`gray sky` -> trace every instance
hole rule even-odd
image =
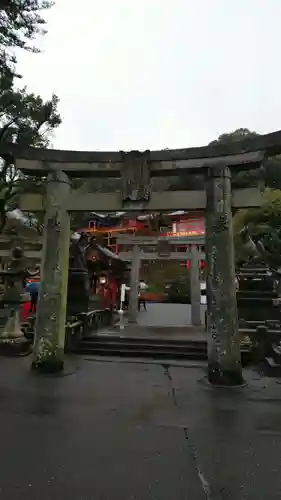
[[[56,0],[56,5],[48,14],[48,34],[40,43],[44,53],[38,55],[20,54],[20,67],[29,90],[36,92],[47,98],[54,92],[58,94],[63,122],[53,141],[55,148],[85,150],[118,150],[175,148],[206,144],[222,133],[244,126],[263,134],[281,128],[281,71],[279,67],[281,59],[281,0],[78,0]]]

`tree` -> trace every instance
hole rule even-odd
[[[281,266],[281,190],[275,190],[268,188],[263,191],[263,201],[261,207],[253,209],[243,210],[237,212],[233,219],[234,231],[234,237],[236,252],[236,259],[242,261],[247,260],[249,256],[241,241],[240,232],[243,227],[247,227],[249,235],[256,244],[260,240],[264,247],[265,251],[264,255],[268,264],[273,268],[277,268]]]
[[[211,142],[210,145],[221,144],[228,144],[230,143],[239,141],[245,138],[247,138],[254,137],[258,135],[255,131],[250,131],[249,129],[245,128],[240,128],[233,131],[233,132],[221,134],[217,139]]]
[[[278,156],[271,158],[266,159],[265,163],[264,176],[264,180],[265,186],[271,187],[273,189],[281,189],[281,157],[279,154]]]
[[[232,181],[233,187],[239,188],[246,187],[252,187],[258,184],[263,178],[264,173],[263,169],[259,170],[254,169],[252,170],[242,171],[237,174],[233,173],[232,177]],[[230,144],[241,140],[246,138],[255,137],[258,135],[255,131],[251,131],[246,128],[240,128],[233,131],[233,132],[221,134],[216,140],[212,141],[209,145],[224,144]]]
[[[28,93],[26,88],[20,89],[15,89],[13,85],[13,78],[9,79],[4,75],[2,79],[0,77],[0,156],[1,154],[1,144],[11,142],[26,147],[30,146],[37,147],[47,147],[49,144],[50,133],[62,122],[58,111],[58,97],[54,94],[50,100],[45,101],[39,96],[32,93]],[[0,174],[0,232],[2,231],[6,220],[6,211],[12,208],[18,197],[21,192],[30,189],[37,191],[41,188],[41,182],[36,179],[24,177],[17,171],[13,162],[13,158],[8,155],[2,155]]]
[[[204,189],[204,177],[202,174],[192,175],[184,173],[178,176],[177,178],[170,180],[169,190],[176,190],[180,189],[184,186],[188,189],[193,190],[197,190]],[[257,133],[246,128],[241,128],[229,133],[221,134],[216,140],[212,141],[209,145],[224,144],[230,144],[238,141],[244,138],[249,137],[254,137],[258,135]],[[234,187],[252,186],[256,184],[260,181],[261,177],[261,172],[257,172],[256,170],[251,170],[249,171],[241,172],[238,174],[233,176],[233,183]]]
[[[234,241],[237,261],[243,261],[248,260],[249,256],[248,252],[243,243],[240,236],[240,232],[242,228],[247,226],[249,235],[255,243],[261,241],[265,249],[264,257],[266,257],[267,263],[274,268],[281,266],[281,165],[281,156],[266,159],[263,168],[259,170],[252,170],[240,173],[233,177],[233,184],[237,187],[242,185],[251,187],[262,179],[266,187],[262,193],[263,201],[261,207],[253,209],[241,210],[236,213],[233,220],[234,230]],[[246,137],[257,137],[257,133],[246,128],[241,128],[229,133],[221,134],[218,139],[210,144],[226,144],[238,141]]]
[[[275,189],[281,189],[281,155],[273,158],[266,158],[264,164],[260,170],[253,170],[245,171],[233,176],[233,185],[236,187],[241,187],[245,186],[252,187],[256,185],[260,181],[264,182],[265,186]],[[218,138],[210,143],[210,145],[221,144],[230,144],[246,138],[257,137],[259,134],[246,128],[240,128],[233,131],[233,132],[221,134]]]
[[[6,211],[12,208],[21,192],[31,187],[35,190],[42,189],[42,183],[38,182],[38,179],[26,178],[17,171],[13,162],[13,158],[8,155],[1,155],[1,144],[8,142],[16,143],[24,147],[47,147],[49,143],[50,133],[62,122],[58,113],[58,97],[54,95],[50,100],[45,101],[39,96],[32,93],[28,93],[26,88],[19,89],[15,87],[16,67],[15,49],[21,49],[34,52],[38,52],[33,42],[37,35],[46,34],[45,27],[46,22],[42,15],[43,11],[50,8],[53,4],[51,0],[0,0],[0,64],[1,68],[0,79],[0,154],[1,158],[0,163],[0,232],[2,231],[6,221]]]
[[[14,51],[18,48],[35,52],[37,50],[31,43],[37,35],[46,33],[45,26],[46,22],[41,14],[44,10],[48,9],[53,5],[51,1],[47,0],[0,0],[0,68],[8,74],[14,74],[16,60]]]

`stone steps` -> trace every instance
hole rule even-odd
[[[133,357],[139,357],[157,359],[182,359],[207,360],[207,344],[203,341],[186,341],[174,340],[146,338],[125,338],[114,336],[98,336],[80,341],[77,347],[77,352],[84,354],[93,354],[97,356],[110,356]]]
[[[204,340],[183,340],[162,338],[140,337],[123,337],[115,335],[98,335],[90,338],[81,340],[76,347],[75,352],[88,355],[115,357],[113,356],[124,357],[132,357],[158,359],[179,359],[207,361],[207,342]],[[250,349],[243,348],[242,354],[243,362],[248,363],[250,354]]]

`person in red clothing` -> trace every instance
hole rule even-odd
[[[117,302],[117,291],[118,289],[116,280],[113,278],[112,277],[108,285],[108,298],[109,304],[110,305],[106,306],[113,309],[116,308]]]
[[[21,305],[20,310],[20,322],[23,322],[29,317],[30,313],[30,302],[25,302]]]

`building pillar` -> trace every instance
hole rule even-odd
[[[139,274],[140,270],[141,258],[140,252],[141,252],[139,245],[134,245],[132,253],[132,261],[130,279],[129,305],[128,317],[129,323],[137,323],[138,307],[139,285]]]
[[[193,326],[201,326],[201,300],[200,277],[200,256],[198,246],[192,243],[191,248],[191,255],[190,278],[190,285],[191,307],[191,322]]]
[[[238,326],[236,294],[233,235],[231,197],[231,174],[229,168],[225,166],[217,166],[208,169],[206,192],[207,196],[206,225],[207,286],[207,294],[208,308],[207,321],[208,343],[208,378],[211,383],[219,385],[238,385],[243,382],[240,347],[238,332]]]
[[[70,221],[70,215],[66,209],[66,202],[71,191],[70,181],[64,171],[54,171],[48,174],[47,181],[45,203],[45,212],[42,259],[41,266],[41,277],[38,306],[35,330],[35,337],[34,354],[32,367],[42,371],[53,372],[63,369],[67,296],[68,271],[69,263]]]

